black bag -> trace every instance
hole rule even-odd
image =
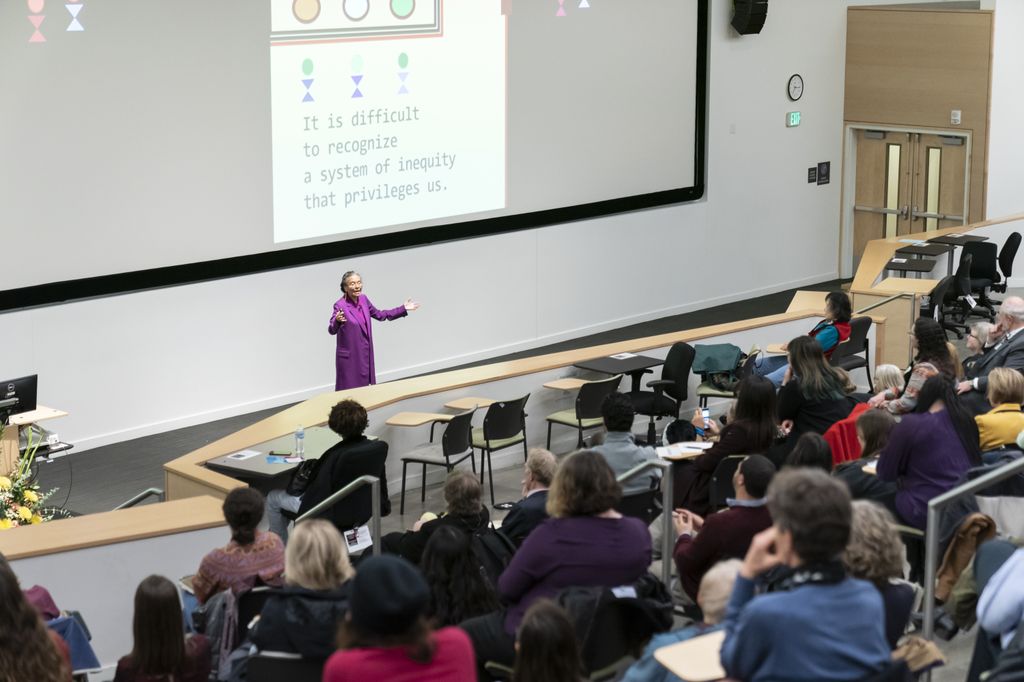
[[[304,494],[310,483],[316,476],[320,463],[320,459],[308,459],[301,462],[293,472],[286,489],[287,494],[293,496],[298,497]]]
[[[683,419],[676,419],[665,428],[662,445],[670,445],[682,442],[690,442],[696,440],[696,429],[690,421]]]
[[[742,378],[740,369],[744,366],[745,356],[737,346],[729,343],[720,344],[698,344],[694,345],[695,353],[692,368],[693,373],[700,375],[703,381],[710,383],[714,388],[724,391],[735,391],[737,385]]]
[[[504,535],[488,527],[472,531],[471,547],[478,560],[485,575],[493,586],[497,587],[498,579],[509,563],[515,552],[515,545]]]

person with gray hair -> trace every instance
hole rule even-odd
[[[420,304],[410,298],[401,306],[392,309],[378,310],[363,293],[363,282],[358,272],[348,271],[342,277],[340,285],[343,296],[335,302],[327,331],[336,337],[336,391],[376,384],[371,318],[379,321],[392,320],[403,317],[419,308]]]
[[[980,359],[981,359],[992,350],[991,333],[995,325],[987,321],[979,321],[970,326],[966,342],[968,356],[963,362],[964,378],[968,380],[975,378],[975,367]]]
[[[622,682],[683,682],[655,659],[654,652],[661,648],[721,629],[734,584],[742,564],[739,559],[730,559],[716,564],[701,578],[697,599],[703,614],[703,621],[674,631],[657,635],[652,638],[646,647],[643,654],[625,673]]]
[[[1024,299],[1017,296],[1006,297],[1001,305],[996,319],[996,323],[990,334],[989,342],[994,344],[991,350],[977,360],[973,367],[973,378],[959,382],[957,389],[963,403],[975,414],[980,414],[992,408],[986,397],[988,386],[988,374],[998,366],[1024,372],[1024,334],[1019,333],[1024,326]]]
[[[549,516],[546,510],[547,492],[558,466],[555,456],[548,450],[541,448],[531,448],[528,454],[522,484],[522,499],[515,503],[503,520],[500,531],[517,546],[521,545],[532,530]]]

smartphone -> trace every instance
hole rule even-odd
[[[707,407],[702,410],[702,416],[704,424],[705,429],[709,428],[710,424],[710,411]]]

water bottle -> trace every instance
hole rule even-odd
[[[304,440],[305,434],[303,426],[300,424],[295,432],[295,439],[294,456],[299,457],[304,457]]]

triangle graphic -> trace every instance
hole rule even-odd
[[[356,85],[358,86],[363,78],[363,75],[359,74],[360,75],[352,75],[351,78]]]
[[[303,98],[302,102],[313,102],[314,100],[310,93],[308,91]]]
[[[80,12],[83,6],[80,4],[65,4],[66,8],[69,12],[72,18],[76,18]]]
[[[352,98],[361,98],[364,96],[363,95],[359,89],[356,89],[352,95]]]
[[[307,89],[311,87],[311,86],[314,81],[314,79],[303,79],[302,81],[303,83]]]
[[[66,31],[71,32],[79,32],[84,31],[84,27],[82,25],[77,19],[73,19],[66,30]]]
[[[409,94],[409,91],[404,84],[403,84],[399,90],[398,93],[399,95],[408,94]]]
[[[46,42],[45,38],[39,31],[35,31],[30,38],[28,42],[33,43],[39,43]]]
[[[29,15],[28,19],[38,31],[41,25],[45,18],[45,15]]]
[[[401,82],[405,83],[407,80],[408,74],[409,76],[408,72],[399,72],[398,75]]]
[[[556,12],[556,16],[561,17],[567,16],[566,15],[566,11],[565,13],[564,7],[559,7],[558,11]]]
[[[586,9],[590,8],[590,4],[589,4],[588,0],[580,0],[579,7],[581,9]]]

